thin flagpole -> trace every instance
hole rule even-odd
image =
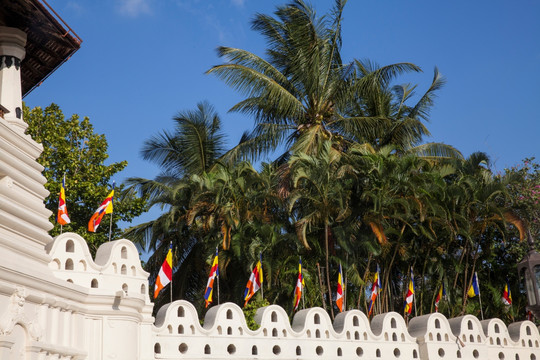
[[[374,316],[376,313],[381,314],[382,312],[382,289],[382,284],[381,282],[381,287],[378,287],[378,292],[376,300],[376,302],[374,305]],[[381,278],[381,272],[379,272],[379,282]]]
[[[303,309],[305,309],[305,298],[304,287],[302,284],[302,297]]]
[[[111,241],[112,227],[112,219],[113,215],[111,212],[110,217],[110,222],[109,237],[109,242]]]
[[[261,275],[258,275],[263,278],[261,282],[261,294],[263,301],[264,299],[264,294],[263,290],[264,284],[263,285],[264,279],[263,269],[262,262],[262,253],[260,253],[260,259],[259,259],[261,266]]]
[[[345,273],[342,280],[343,282],[343,308],[345,312],[346,310],[346,277],[346,271]],[[341,264],[340,265],[341,267]],[[343,270],[342,271],[343,273]]]
[[[303,278],[304,280],[303,267],[301,261],[301,255],[300,257],[300,263],[302,278],[301,278],[302,296],[303,309],[305,309],[305,294],[304,283]]]
[[[413,284],[413,288],[414,292],[413,295],[413,299],[415,310],[415,318],[417,315],[417,310],[416,293],[416,289],[414,289],[414,281],[413,270],[411,266],[411,280]]]
[[[112,231],[112,226],[114,209],[113,207],[113,212],[111,212],[110,217],[110,221],[109,238],[109,242],[111,241]],[[115,182],[113,180],[113,191],[115,187]],[[113,202],[114,196],[113,197],[111,200],[111,202]]]
[[[477,272],[475,272],[476,282],[478,286],[478,290],[479,302],[481,310],[481,317],[483,321],[484,319],[483,310],[482,306],[481,297],[481,293],[478,279]]]
[[[173,299],[173,269],[172,258],[171,260],[171,273],[170,290],[170,303],[172,303]],[[170,245],[171,255],[172,253],[172,241],[170,241]]]
[[[217,278],[217,288],[218,302],[218,306],[220,303],[220,293],[219,280],[220,276],[219,267],[219,259],[218,257],[218,261]],[[216,247],[216,256],[218,256],[218,247]]]
[[[64,172],[62,186],[63,188],[65,185],[65,174]],[[63,226],[61,223],[61,235],[63,232]],[[57,216],[57,222],[58,220],[58,214]],[[66,205],[67,207],[67,204]]]

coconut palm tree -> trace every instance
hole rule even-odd
[[[356,143],[370,145],[376,151],[390,145],[397,154],[415,154],[423,157],[436,158],[462,158],[461,153],[452,146],[440,143],[422,143],[431,134],[424,123],[430,120],[429,116],[437,91],[442,88],[445,83],[445,79],[435,67],[432,83],[415,104],[408,104],[414,97],[417,85],[406,84],[400,85],[391,85],[396,72],[381,73],[378,65],[368,61],[354,60],[356,74],[350,88],[354,91],[355,99],[347,104],[345,113],[352,117],[378,119],[377,126],[373,127],[371,133],[349,127],[347,129]]]
[[[146,250],[152,252],[145,269],[156,275],[171,242],[173,247],[175,270],[174,280],[175,286],[175,297],[182,296],[188,298],[200,290],[201,278],[205,276],[206,257],[201,255],[208,252],[206,240],[209,236],[200,228],[191,226],[189,216],[195,199],[200,196],[198,189],[192,180],[192,176],[202,176],[216,167],[220,159],[225,153],[225,137],[221,127],[221,120],[211,105],[204,102],[198,104],[196,109],[181,112],[174,117],[175,127],[174,131],[163,131],[146,141],[141,152],[143,158],[157,164],[163,171],[154,179],[132,178],[127,181],[132,187],[148,198],[148,207],[158,206],[164,211],[158,218],[127,229],[124,234]],[[177,271],[185,267],[194,271]]]
[[[324,141],[330,138],[350,140],[352,131],[372,136],[381,121],[387,121],[377,116],[365,116],[343,112],[354,99],[355,89],[370,90],[364,83],[377,77],[390,78],[404,72],[421,70],[411,63],[400,63],[376,69],[371,76],[354,80],[354,63],[343,64],[340,53],[342,17],[345,1],[337,0],[330,15],[318,17],[313,8],[300,0],[296,0],[284,6],[277,7],[274,17],[258,14],[252,24],[253,29],[261,33],[266,39],[268,45],[265,59],[245,50],[221,46],[217,52],[228,62],[213,67],[207,72],[214,74],[234,88],[247,95],[246,99],[233,106],[231,110],[253,115],[256,122],[255,128],[241,145],[252,158],[269,153],[282,144],[288,149],[296,145],[294,150],[315,154]]]

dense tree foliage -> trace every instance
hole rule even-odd
[[[474,273],[478,272],[486,317],[524,318],[525,299],[518,284],[515,266],[526,250],[522,240],[529,230],[538,237],[537,215],[540,180],[538,166],[529,160],[522,168],[510,169],[503,175],[492,174],[487,154],[475,153],[466,158],[450,145],[424,142],[429,134],[426,124],[434,97],[445,81],[436,69],[429,89],[419,95],[414,94],[415,85],[394,85],[396,78],[403,73],[421,71],[415,64],[401,63],[380,67],[363,59],[344,63],[341,57],[341,26],[344,1],[337,1],[331,15],[318,17],[311,7],[299,0],[277,8],[274,17],[258,14],[252,25],[268,42],[266,59],[241,49],[222,47],[218,51],[228,62],[208,70],[248,97],[231,108],[254,116],[255,128],[243,136],[239,144],[226,151],[219,118],[208,104],[200,104],[196,110],[178,114],[174,132],[164,132],[144,143],[143,156],[161,166],[164,172],[154,180],[135,178],[129,183],[165,211],[158,219],[129,229],[126,235],[153,252],[146,267],[155,277],[171,242],[174,250],[174,297],[187,299],[202,309],[204,288],[216,246],[220,257],[220,302],[231,301],[242,304],[245,282],[262,252],[265,276],[264,298],[292,312],[299,257],[302,257],[306,287],[302,306],[323,306],[333,314],[338,266],[343,264],[347,307],[366,310],[371,280],[378,264],[381,269],[382,290],[374,312],[402,311],[410,267],[414,269],[416,288],[415,316],[434,311],[435,294],[444,283],[448,296],[440,302],[440,309],[447,317],[467,313],[480,314],[479,301],[466,295]],[[258,159],[261,154],[269,154],[281,145],[286,151],[273,162],[254,167],[248,160]],[[507,277],[515,299],[512,308],[502,304],[501,296]],[[169,301],[168,288],[157,302]]]
[[[63,230],[78,233],[86,239],[92,252],[96,251],[100,244],[108,241],[109,225],[108,215],[104,220],[96,233],[91,233],[87,231],[88,222],[95,211],[110,192],[114,175],[124,169],[127,161],[105,165],[105,161],[108,157],[107,150],[108,146],[105,136],[95,133],[88,117],[81,119],[76,115],[66,118],[59,107],[54,103],[44,109],[38,107],[31,109],[24,107],[24,117],[28,125],[27,133],[36,141],[43,145],[43,151],[38,161],[44,168],[43,174],[47,179],[45,186],[50,193],[45,202],[47,208],[53,212],[50,220],[55,225],[50,234],[54,236],[60,234],[60,226],[56,221],[60,188],[64,175],[66,176],[67,206],[71,223],[63,226]],[[112,233],[115,239],[123,233],[117,223],[121,221],[129,221],[142,213],[145,202],[132,191],[126,191],[121,184],[115,190]]]

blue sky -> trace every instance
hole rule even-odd
[[[118,183],[131,176],[154,178],[159,168],[142,160],[139,154],[143,141],[162,130],[172,128],[172,118],[178,111],[193,109],[198,102],[205,100],[213,104],[220,115],[231,145],[237,142],[242,132],[253,127],[251,118],[227,111],[243,97],[213,76],[204,74],[211,66],[222,63],[214,50],[221,45],[242,48],[264,56],[264,39],[250,29],[250,21],[257,12],[269,14],[286,1],[264,0],[96,0],[92,1],[50,0],[48,2],[83,40],[81,49],[40,86],[24,99],[29,107],[58,103],[66,116],[74,113],[89,117],[97,133],[106,134],[111,161],[128,160],[128,167],[115,179]],[[517,164],[525,157],[539,156],[537,137],[540,133],[540,2],[535,0],[455,1],[349,0],[344,12],[342,60],[369,59],[381,65],[399,62],[412,62],[420,66],[425,72],[397,79],[396,83],[418,83],[418,92],[423,92],[430,84],[435,65],[447,79],[447,84],[439,93],[428,127],[432,134],[431,140],[454,145],[466,156],[475,151],[484,151],[490,155],[496,172]],[[324,14],[331,8],[333,1],[311,1],[319,14]]]

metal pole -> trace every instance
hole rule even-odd
[[[264,279],[263,274],[262,257],[262,253],[259,253],[260,257],[259,262],[260,260],[261,267],[260,271],[261,271],[260,275],[259,275],[261,279],[261,296],[264,301],[263,283]]]
[[[300,258],[300,265],[301,275],[300,284],[302,292],[302,297],[303,309],[305,309],[305,295],[303,271],[303,269],[301,261],[301,255]]]
[[[475,272],[476,282],[477,280],[478,290],[479,302],[481,310],[481,319],[484,320],[483,310],[482,306],[481,297],[481,293],[478,279],[477,272]]]
[[[109,242],[111,241],[112,227],[112,221],[113,215],[111,212],[110,217],[110,222],[109,237]]]
[[[217,266],[218,264],[217,273],[217,288],[218,302],[218,306],[220,303],[220,298],[219,281],[220,276],[219,269],[219,259],[218,257],[218,261]],[[218,255],[218,247],[216,247],[216,258]]]
[[[171,273],[170,290],[170,303],[172,303],[173,299],[173,266],[172,255],[171,257]],[[172,241],[170,241],[170,242],[171,256],[172,254]]]
[[[321,294],[322,304],[324,309],[326,310],[326,303],[325,303],[323,287],[321,275],[320,266],[318,262],[317,265],[319,279]]]
[[[347,275],[345,271],[343,282],[343,308],[345,312],[346,310],[346,291]],[[348,259],[348,256],[347,257]]]
[[[64,172],[62,186],[63,188],[65,185],[65,174]],[[60,236],[63,232],[63,224],[61,224],[61,231]],[[58,214],[57,216],[57,222],[58,220]],[[67,204],[64,205],[67,207]],[[65,188],[64,189],[65,191]]]
[[[113,214],[114,210],[112,211],[110,215],[110,221],[109,238],[109,242],[111,241],[112,231],[112,222]],[[113,187],[112,185],[113,192],[115,187],[115,182],[113,180]],[[114,195],[112,199],[111,197],[111,205],[112,207],[113,201]]]

